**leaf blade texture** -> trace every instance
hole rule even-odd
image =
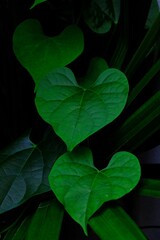
[[[66,144],[69,151],[70,151],[78,144],[94,133],[114,120],[122,112],[127,100],[129,87],[127,79],[122,72],[116,69],[107,69],[101,73],[95,81],[91,85],[86,88],[78,84],[72,71],[68,68],[64,67],[55,70],[46,76],[41,82],[38,87],[35,102],[38,111],[42,118],[51,125],[56,133]]]
[[[135,187],[138,182],[140,178],[140,167],[138,159],[132,154],[127,152],[119,152],[114,155],[111,160],[109,164],[105,169],[99,170],[94,167],[93,162],[92,155],[89,149],[80,147],[75,150],[71,152],[66,153],[59,158],[53,166],[49,176],[49,180],[52,190],[58,199],[64,206],[66,210],[74,220],[80,224],[84,230],[87,235],[87,225],[88,221],[93,214],[102,206],[102,204],[108,201],[117,199],[123,196],[129,192]]]

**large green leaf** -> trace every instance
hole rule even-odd
[[[34,240],[32,239],[41,240],[45,240],[43,239],[50,240],[58,240],[59,238],[60,231],[63,218],[64,209],[63,208],[59,202],[55,199],[52,199],[54,200],[48,202],[42,203],[39,206],[31,220],[31,223],[28,230],[27,237],[24,239],[29,240]]]
[[[64,153],[64,146],[60,140],[55,137],[48,139],[51,141],[50,144],[46,138],[39,146],[32,143],[30,140],[28,134],[16,141],[4,150],[0,152],[0,177],[1,181],[0,188],[0,213],[2,213],[18,206],[33,196],[50,190],[49,184],[47,179],[52,165],[57,157]],[[42,145],[46,145],[47,149],[44,151]]]
[[[84,17],[84,19],[87,24],[94,32],[99,33],[105,33],[109,31],[111,27],[112,23],[112,22],[117,23],[118,23],[119,16],[120,12],[120,1],[118,0],[90,0],[88,1],[84,1],[83,11]]]
[[[100,171],[94,167],[93,162],[92,155],[89,149],[85,148],[78,148],[70,153],[66,153],[59,158],[54,164],[49,176],[49,181],[52,189],[55,194],[59,200],[64,206],[67,211],[72,217],[73,219],[81,225],[87,234],[87,230],[86,226],[90,217],[101,207],[103,203],[112,200],[117,199],[121,197],[129,192],[135,187],[138,182],[140,178],[140,167],[138,159],[130,153],[126,152],[119,152],[114,155],[106,168]]]
[[[47,1],[45,0],[35,0],[34,4],[32,5],[30,9],[31,9],[37,5],[41,3]]]
[[[83,35],[80,29],[75,25],[71,25],[64,29],[64,30],[61,34],[57,36],[51,37],[46,36],[43,32],[40,24],[37,20],[29,19],[21,23],[16,29],[14,33],[13,40],[13,49],[15,54],[17,58],[24,67],[28,70],[37,85],[41,79],[50,71],[55,68],[64,66],[70,63],[80,55],[83,50],[84,41],[83,40]]]
[[[91,85],[86,88],[79,86],[71,70],[67,68],[61,68],[53,71],[44,78],[40,83],[38,87],[35,101],[38,111],[42,118],[52,126],[55,131],[63,140],[67,145],[69,152],[78,144],[94,133],[114,120],[122,111],[126,103],[128,92],[128,82],[124,74],[120,71],[116,69],[108,69],[101,73],[96,80]]]

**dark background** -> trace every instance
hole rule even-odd
[[[1,57],[0,72],[0,150],[30,129],[33,131],[33,138],[35,142],[41,138],[47,125],[38,115],[34,103],[34,82],[29,74],[20,64],[14,55],[12,48],[12,37],[15,29],[19,23],[28,18],[36,18],[41,22],[45,35],[52,36],[59,34],[68,24],[74,23],[79,15],[79,10],[81,6],[81,1],[76,1],[70,0],[60,1],[50,0],[50,5],[44,3],[31,10],[28,9],[32,5],[33,1],[29,0],[1,0],[0,5],[0,38],[1,38],[0,53]],[[116,30],[112,27],[110,32],[114,32],[111,39],[111,34],[98,35],[92,32],[81,19],[78,25],[83,29],[85,40],[85,48],[83,53],[72,63],[68,66],[75,72],[75,75],[80,76],[84,74],[88,66],[90,59],[95,56],[104,57],[109,64],[113,55],[118,37],[121,32],[125,30],[128,32],[128,51],[121,70],[123,70],[135,51],[139,45],[142,38],[147,31],[144,27],[151,1],[150,0],[132,1],[122,0],[122,6],[127,4],[129,8],[128,15],[125,20],[122,7],[122,13]],[[110,153],[112,145],[107,137],[124,119],[130,112],[125,112],[120,119],[104,129],[97,132],[90,140],[90,145],[93,151],[95,160],[95,165],[101,169],[106,162],[106,152]],[[152,138],[147,140],[140,148],[135,150],[136,154],[142,155],[143,164],[142,169],[142,174],[144,177],[159,178],[160,167],[157,163],[153,165],[152,160],[146,163],[142,153],[159,145],[159,131]],[[66,214],[61,238],[64,239],[86,239],[82,231]],[[126,210],[131,213],[141,226],[143,219],[139,216],[144,216],[148,208],[142,208],[142,202],[127,204],[128,199],[125,199],[126,206]],[[158,76],[145,90],[144,93],[131,108],[130,111],[133,111],[159,88],[159,80]],[[146,70],[152,63],[155,55],[151,53],[132,79],[129,79],[130,88],[134,87],[135,85]],[[125,22],[126,29],[123,29],[121,23]],[[91,239],[97,239],[96,236],[91,236]],[[140,211],[135,215],[132,211]],[[155,237],[148,239],[159,240]],[[99,158],[103,159],[99,164]],[[146,206],[150,203],[146,200]],[[13,211],[13,215],[16,215],[16,211]]]

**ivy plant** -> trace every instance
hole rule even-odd
[[[104,0],[100,1],[94,0],[79,2],[80,8],[75,7],[73,1],[68,0],[59,2],[45,0],[35,0],[28,10],[33,13],[33,17],[24,20],[16,26],[13,35],[13,50],[15,57],[33,80],[34,84],[34,106],[37,114],[45,129],[41,138],[37,142],[32,139],[32,129],[0,151],[0,176],[2,180],[0,187],[0,212],[2,216],[18,208],[23,209],[14,222],[0,228],[4,240],[31,240],[36,239],[40,240],[61,239],[63,221],[66,212],[75,224],[82,228],[84,238],[89,239],[91,228],[101,240],[109,239],[126,240],[147,239],[143,232],[123,208],[121,202],[125,198],[134,194],[156,197],[160,196],[159,189],[160,181],[141,178],[141,163],[135,151],[141,145],[160,128],[156,123],[160,118],[159,91],[154,94],[141,104],[132,105],[152,80],[159,72],[159,51],[157,47],[158,38],[160,31],[160,13],[151,24],[144,20],[144,27],[147,23],[147,32],[141,40],[137,49],[133,54],[127,52],[129,38],[126,34],[126,25],[123,16],[128,17],[129,6],[127,1]],[[64,24],[64,28],[57,33],[53,31],[51,36],[44,33],[44,27],[39,19],[34,16],[34,11],[42,8],[42,16],[44,6],[53,11],[58,20]],[[93,34],[91,39],[104,37],[102,44],[106,43],[107,55],[105,49],[98,55],[92,53],[93,49],[87,44],[87,34]],[[143,60],[147,61],[150,54],[154,56],[154,61],[149,70],[145,68],[143,77],[139,77],[139,69],[143,64]],[[105,141],[100,137],[94,149],[93,141],[101,132],[105,133]],[[105,156],[100,152],[103,148],[97,149],[100,145],[105,147]],[[146,16],[150,17],[150,7],[146,8]],[[135,76],[139,79],[133,86],[132,82]],[[122,30],[118,40],[116,35],[120,28]],[[95,43],[94,50],[99,47]],[[82,63],[85,57],[86,59],[84,66]],[[67,11],[69,5],[71,10]],[[96,155],[98,151],[98,161]]]
[[[97,78],[93,76],[91,63],[89,70],[82,83],[78,83],[73,73],[69,68],[60,66],[66,65],[79,55],[83,48],[83,36],[81,31],[75,26],[68,27],[60,36],[56,36],[52,39],[38,33],[39,23],[34,20],[27,20],[16,29],[13,40],[14,52],[23,66],[27,68],[30,73],[37,84],[35,101],[38,112],[45,121],[51,125],[56,133],[65,143],[69,152],[65,154],[54,164],[50,174],[50,185],[52,190],[68,212],[83,228],[87,235],[87,222],[97,209],[101,207],[104,202],[119,198],[131,191],[137,184],[140,178],[140,166],[137,158],[126,152],[120,152],[114,155],[108,167],[100,171],[94,167],[90,150],[80,149],[74,153],[75,147],[90,136],[117,118],[125,106],[127,99],[129,88],[127,79],[124,73],[117,69],[107,67],[101,73],[100,69],[103,69],[103,65],[99,68],[94,64],[94,69],[97,73]],[[106,61],[98,57],[95,62],[104,62]],[[22,44],[25,39],[26,47],[22,47]],[[73,32],[75,37],[72,39]],[[27,33],[22,35],[23,31]],[[132,181],[129,179],[132,175]],[[45,67],[41,67],[44,63]],[[33,49],[33,51],[28,50]]]

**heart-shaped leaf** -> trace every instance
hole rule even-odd
[[[110,200],[114,200],[119,198],[130,192],[137,184],[140,178],[140,165],[138,160],[133,154],[126,152],[119,152],[114,155],[106,168],[100,171],[94,167],[93,162],[92,155],[89,149],[85,148],[78,148],[71,152],[66,153],[59,158],[54,164],[49,176],[49,181],[52,189],[58,199],[64,206],[66,210],[74,220],[80,224],[83,228],[86,234],[87,232],[87,223],[89,219],[102,205],[104,203]]]
[[[51,37],[46,36],[43,32],[40,24],[37,20],[29,19],[21,23],[16,29],[14,33],[13,40],[13,49],[16,56],[20,63],[28,70],[37,85],[41,79],[53,69],[58,67],[62,67],[70,63],[80,55],[83,50],[84,45],[83,34],[81,30],[75,25],[71,25],[64,29],[64,30],[61,34],[57,36]]]
[[[34,8],[35,6],[41,3],[47,1],[45,0],[35,0],[34,4],[32,5],[30,9]]]
[[[42,118],[52,126],[58,136],[59,135],[67,145],[69,151],[71,151],[75,146],[94,133],[114,120],[121,112],[125,106],[128,94],[128,82],[126,76],[120,71],[116,69],[108,69],[101,73],[95,81],[88,88],[84,88],[78,84],[71,70],[65,67],[65,68],[56,69],[46,76],[40,83],[37,90],[35,101],[38,111]]]

